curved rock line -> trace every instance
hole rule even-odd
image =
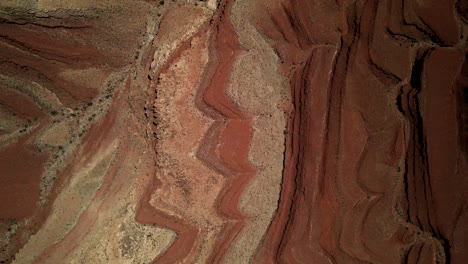
[[[274,31],[270,25],[264,29],[273,40],[279,56],[286,64],[282,70],[290,80],[292,108],[289,113],[288,129],[282,190],[277,214],[270,227],[264,247],[260,250],[257,259],[266,263],[281,262],[304,263],[311,259],[334,263],[367,263],[380,260],[391,263],[390,258],[382,258],[382,252],[376,252],[375,246],[358,239],[361,234],[367,232],[364,223],[371,221],[378,207],[386,205],[385,215],[392,214],[390,220],[395,240],[391,246],[405,253],[390,256],[396,261],[415,263],[426,261],[433,256],[434,261],[443,262],[450,259],[446,252],[451,250],[445,237],[437,226],[436,214],[432,208],[436,201],[431,185],[434,180],[430,177],[428,166],[431,154],[427,153],[421,115],[414,89],[409,89],[411,83],[422,82],[411,77],[423,78],[416,63],[393,72],[394,67],[373,49],[382,33],[396,41],[400,50],[404,50],[410,58],[417,42],[423,50],[447,45],[451,41],[435,35],[443,34],[425,23],[422,17],[409,21],[406,13],[399,17],[395,8],[404,9],[399,0],[380,3],[369,1],[354,1],[337,3],[340,7],[340,39],[336,43],[337,55],[329,58],[327,62],[334,60],[334,67],[323,73],[332,75],[329,81],[319,82],[311,77],[311,69],[317,71],[314,61],[328,49],[333,53],[333,47],[319,48],[324,42],[318,43],[308,33],[316,30],[304,13],[307,6],[291,1],[281,1],[271,16]],[[396,102],[391,110],[397,118],[390,119],[391,124],[383,126],[371,114],[357,110],[357,117],[349,117],[350,104],[356,103],[355,84],[349,85],[350,80],[356,83],[356,67],[358,63],[366,68],[366,74],[374,78],[372,84],[392,93]],[[389,173],[401,176],[407,189],[401,192],[409,198],[411,210],[403,204],[399,193],[395,194],[389,189],[371,187],[369,164],[377,164],[373,152],[386,157],[385,163],[395,167],[401,160],[419,168],[408,173],[406,168]],[[342,138],[349,137],[350,119],[357,121],[353,126],[362,131],[353,140],[364,145],[354,150],[354,144]],[[349,149],[357,152],[356,173],[346,170],[352,169],[346,162]],[[379,141],[384,141],[385,134],[392,137],[389,153],[379,154]],[[312,95],[321,97],[327,104],[321,113],[322,103],[313,103]],[[405,65],[405,52],[390,62]],[[306,158],[309,151],[318,155],[319,163],[314,167],[313,157]],[[405,124],[398,120],[399,110],[404,109]],[[401,205],[408,210],[408,221],[400,211]],[[381,133],[371,126],[372,122],[384,127]],[[359,224],[358,231],[354,231],[346,222]],[[311,209],[300,204],[305,200],[309,201]],[[315,86],[327,91],[327,95],[322,95]],[[315,120],[326,117],[327,123],[320,123]],[[318,139],[311,139],[306,135],[312,132]],[[356,177],[354,183],[350,183],[350,176]],[[454,65],[458,63],[453,51]],[[309,237],[301,237],[303,230]],[[322,128],[321,132],[314,130],[318,126]],[[401,185],[397,180],[393,184]],[[456,66],[451,66],[458,73]]]
[[[289,113],[289,120],[287,128],[289,132],[285,143],[288,147],[285,154],[285,160],[282,189],[278,212],[269,229],[263,256],[265,263],[283,262],[289,260],[297,260],[299,254],[311,254],[305,248],[299,252],[285,252],[291,242],[291,237],[287,234],[294,231],[290,230],[291,226],[296,224],[298,211],[308,210],[301,205],[307,190],[304,185],[315,185],[314,190],[307,196],[314,196],[313,200],[320,199],[328,200],[329,205],[324,205],[333,211],[336,206],[332,204],[333,199],[319,198],[331,191],[324,183],[325,172],[321,172],[320,175],[307,175],[306,171],[322,171],[320,163],[325,163],[329,141],[337,136],[329,136],[329,120],[337,120],[329,117],[331,108],[339,110],[339,105],[332,105],[332,97],[340,99],[336,92],[338,88],[328,88],[319,93],[320,99],[324,100],[325,105],[320,104],[319,108],[315,110],[314,114],[326,116],[327,123],[317,124],[309,122],[312,114],[308,108],[312,104],[310,80],[316,78],[316,64],[312,61],[326,58],[330,61],[337,59],[334,48],[322,45],[314,45],[308,35],[307,30],[298,15],[299,4],[284,2],[277,13],[273,15],[272,20],[278,28],[285,41],[293,47],[283,54],[280,50],[280,55],[289,68],[283,69],[290,79],[292,107]],[[318,164],[312,165],[318,167],[312,168],[306,161],[305,156],[310,155],[306,148],[310,148],[320,153]],[[322,150],[315,149],[307,135],[315,130],[317,139],[315,144],[322,145]],[[315,84],[322,88],[328,86],[327,80],[319,78]],[[329,261],[333,261],[331,255],[320,245],[322,253]],[[296,245],[302,247],[309,247],[316,243],[309,240],[307,244]],[[323,223],[331,227],[332,223]],[[302,259],[303,261],[307,258],[314,259],[309,256]],[[286,52],[294,53],[293,56]],[[339,61],[334,63],[339,66]],[[323,74],[327,74],[327,68]],[[313,231],[306,227],[309,232]],[[332,214],[329,210],[328,215]]]
[[[94,213],[95,209],[90,206],[85,209],[79,217],[74,227],[59,241],[54,241],[53,245],[47,248],[38,256],[34,259],[34,263],[41,264],[51,263],[50,256],[61,249],[67,250],[63,255],[64,260],[76,247],[76,242],[81,241],[88,235],[92,226],[96,223],[97,219]],[[88,135],[83,140],[82,150],[84,153],[91,152],[92,149],[104,143],[109,143],[100,140],[109,136],[111,132],[112,128],[115,124],[116,114],[124,102],[123,92],[117,92],[113,103],[109,110],[108,114],[104,117],[102,122],[96,124],[91,128]],[[106,201],[109,202],[113,197],[108,193],[116,193],[120,186],[112,186],[112,183],[115,179],[116,175],[120,168],[120,165],[126,160],[126,154],[129,150],[129,145],[128,134],[124,134],[119,142],[119,151],[114,155],[115,162],[109,169],[108,173],[103,181],[103,184],[95,195],[94,200],[103,199],[98,207],[103,207]],[[72,171],[77,168],[66,168],[66,171]],[[84,163],[90,162],[89,156]],[[127,85],[131,82],[127,80]]]
[[[234,36],[233,30],[229,20],[229,10],[231,3],[221,3],[212,22],[211,28],[215,28],[210,36],[210,42],[214,52],[210,53],[210,60],[209,65],[204,71],[204,76],[199,89],[196,103],[200,110],[215,120],[200,144],[196,155],[207,166],[220,172],[228,178],[226,185],[218,196],[218,207],[222,215],[230,219],[235,219],[234,223],[225,223],[221,233],[223,237],[216,239],[222,243],[215,248],[210,261],[218,261],[222,258],[223,252],[244,224],[242,216],[237,207],[243,188],[254,172],[247,159],[248,148],[251,136],[251,118],[240,111],[226,95],[226,89],[231,67],[239,48],[232,49],[232,45],[237,45]],[[175,218],[153,208],[149,203],[150,197],[154,190],[160,187],[157,183],[148,189],[144,197],[137,219],[141,222],[155,224],[176,231],[178,236],[175,242],[160,256],[154,261],[158,263],[171,263],[185,259],[190,253],[199,235],[198,228],[179,218]],[[188,49],[192,40],[196,37],[201,36],[206,31],[207,25],[200,27],[197,33],[188,39],[172,54],[168,60],[155,75],[155,79],[168,69],[168,68],[183,51]],[[153,132],[157,132],[159,126],[155,125]],[[154,89],[157,97],[157,83]]]
[[[75,153],[77,145],[83,132],[79,130],[87,127],[91,121],[86,119],[88,104],[99,96],[98,89],[94,85],[104,81],[104,76],[124,64],[121,58],[111,58],[95,47],[84,37],[99,31],[97,26],[98,20],[84,16],[72,18],[52,11],[48,18],[20,8],[11,13],[9,9],[1,7],[0,43],[1,99],[10,98],[8,103],[1,102],[0,112],[4,112],[4,105],[15,104],[13,109],[7,110],[15,119],[24,118],[26,126],[11,134],[18,134],[18,139],[7,150],[16,145],[26,143],[12,155],[7,155],[11,158],[16,155],[21,158],[20,165],[15,165],[15,171],[8,174],[20,179],[24,188],[31,184],[36,185],[33,190],[28,188],[30,194],[17,198],[12,194],[13,188],[1,192],[18,201],[9,201],[9,206],[18,202],[25,203],[25,211],[29,208],[27,197],[38,195],[33,202],[36,206],[30,216],[12,218],[8,221],[2,220],[2,228],[9,222],[13,223],[7,232],[10,241],[4,245],[5,234],[2,235],[0,261],[11,262],[20,249],[24,248],[33,234],[38,233],[52,211],[52,204],[69,176],[61,171],[69,167],[65,163],[70,162],[70,153]],[[80,86],[72,74],[85,73],[94,64],[96,73],[87,84]],[[77,127],[71,132],[58,129],[69,124],[71,119],[77,120],[82,117],[81,127]],[[63,134],[66,139],[61,141],[47,135],[58,132]],[[61,25],[65,23],[84,23],[85,27]],[[21,169],[32,170],[22,177]],[[8,136],[6,141],[1,143],[7,143],[15,138]],[[2,165],[2,178],[7,179]],[[35,174],[41,175],[37,183]],[[106,104],[102,98],[100,105]],[[36,157],[30,161],[29,155]],[[98,68],[107,63],[107,67]],[[16,162],[10,161],[10,166]],[[9,182],[15,186],[14,181]],[[58,31],[61,37],[57,36]]]
[[[0,263],[267,263],[406,263],[413,264],[442,263],[465,264],[468,257],[468,155],[468,75],[468,4],[462,1],[414,0],[243,0],[97,1],[87,0],[61,1],[39,0],[31,2],[9,0],[0,2],[0,190]]]
[[[235,59],[242,50],[237,41],[237,37],[230,20],[230,12],[234,2],[228,0],[220,2],[216,16],[212,23],[213,32],[211,38],[211,49],[210,57],[211,63],[207,68],[202,83],[197,102],[200,109],[215,120],[201,144],[196,156],[208,165],[221,172],[227,179],[225,186],[218,196],[218,211],[229,220],[223,226],[222,236],[218,241],[218,245],[214,250],[209,262],[217,263],[221,261],[224,253],[245,224],[245,219],[238,207],[242,193],[249,181],[255,174],[255,170],[248,160],[249,147],[252,136],[252,117],[240,110],[226,94],[230,73]]]
[[[183,219],[169,215],[157,209],[150,203],[151,197],[155,190],[161,187],[161,183],[156,176],[156,171],[153,171],[154,175],[151,179],[140,203],[136,216],[136,220],[141,223],[151,225],[156,225],[177,232],[177,238],[164,253],[157,257],[153,263],[174,263],[187,257],[194,245],[198,232],[198,228]],[[160,75],[168,70],[171,65],[180,55],[184,51],[190,47],[190,43],[194,37],[202,35],[207,25],[200,27],[197,33],[191,36],[186,40],[182,42],[178,48],[173,52],[165,63],[155,72],[152,77],[150,72],[148,78],[154,80],[151,86],[151,91],[146,109],[146,115],[149,120],[148,136],[152,138],[152,149],[155,150],[155,155],[158,156],[156,141],[157,143],[156,134],[158,129],[156,112],[154,104],[157,97],[158,85],[158,80]],[[156,165],[156,158],[152,161]],[[150,67],[148,63],[148,68]]]

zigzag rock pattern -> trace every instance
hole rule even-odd
[[[3,0],[0,4],[0,221],[0,263],[30,264],[91,263],[292,263],[355,263],[468,264],[468,2],[461,0],[334,0],[144,0],[124,1]]]

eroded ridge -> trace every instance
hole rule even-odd
[[[154,114],[153,132],[156,138],[154,144],[157,157],[156,186],[148,195],[146,203],[156,209],[141,209],[153,211],[152,216],[146,213],[155,224],[176,231],[178,236],[173,244],[161,255],[155,261],[159,263],[172,263],[176,261],[201,263],[220,260],[229,244],[243,226],[242,215],[238,209],[238,204],[243,187],[255,171],[247,159],[251,134],[251,117],[244,113],[228,98],[226,91],[233,62],[240,49],[229,18],[231,2],[221,2],[210,21],[205,17],[199,28],[179,46],[155,75],[155,102],[152,107]],[[140,213],[139,221],[145,221]]]
[[[259,20],[259,26],[272,40],[285,65],[283,72],[290,80],[292,107],[289,117],[286,158],[280,205],[276,216],[270,227],[267,242],[257,258],[273,262],[304,263],[313,260],[325,263],[374,263],[462,263],[466,257],[460,250],[468,245],[458,239],[465,233],[459,228],[463,225],[466,190],[466,179],[460,175],[466,174],[467,163],[463,145],[465,132],[461,127],[461,97],[464,92],[459,83],[464,73],[462,67],[466,52],[466,19],[451,6],[443,8],[434,2],[416,3],[412,1],[341,1],[334,3],[309,4],[305,2],[281,1],[271,14],[267,22]],[[325,31],[320,25],[325,24],[321,12],[332,13],[331,9],[338,10],[326,23],[338,26]],[[444,22],[435,22],[433,14],[440,11]],[[444,152],[453,153],[443,158],[439,149],[443,146]],[[436,64],[447,69],[436,73]]]
[[[207,68],[203,83],[205,87],[200,93],[198,100],[198,105],[200,109],[214,120],[199,149],[197,155],[200,159],[225,176],[225,183],[216,200],[218,212],[227,219],[223,225],[220,238],[210,258],[209,262],[220,262],[227,249],[244,225],[244,217],[239,209],[239,202],[248,181],[255,174],[255,170],[248,159],[249,147],[252,135],[252,117],[240,109],[227,95],[227,91],[230,74],[235,60],[241,50],[237,37],[231,22],[231,12],[233,1],[220,2],[218,9],[218,14],[213,23],[213,36],[210,56],[212,64]]]

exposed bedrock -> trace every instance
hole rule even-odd
[[[257,259],[267,258],[269,262],[306,263],[462,263],[466,261],[466,231],[467,157],[464,143],[466,136],[465,122],[466,92],[464,65],[466,50],[466,19],[454,10],[454,3],[440,4],[428,1],[350,1],[314,3],[306,1],[284,2],[258,22],[266,34],[270,36],[283,62],[282,70],[290,79],[292,107],[289,113],[287,146],[280,207],[269,230],[263,252],[257,254]]]
[[[0,263],[339,263],[468,263],[468,69],[467,58],[468,14],[466,1],[406,0],[337,0],[215,0],[117,1],[6,0],[0,3],[0,210]]]

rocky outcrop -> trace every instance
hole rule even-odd
[[[287,148],[280,209],[270,229],[264,252],[258,258],[266,257],[270,262],[305,263],[309,262],[328,263],[461,263],[467,260],[462,250],[467,244],[458,238],[464,237],[463,225],[466,191],[467,162],[462,146],[466,131],[460,128],[463,117],[460,111],[461,87],[456,81],[464,75],[462,70],[466,52],[466,20],[454,11],[454,3],[444,5],[429,1],[423,2],[404,1],[320,3],[296,2],[284,2],[269,15],[271,23],[258,22],[273,40],[284,63],[283,72],[289,76],[293,106],[289,113]],[[444,19],[434,18],[437,11]]]
[[[466,42],[468,34],[466,4],[461,1],[294,1],[290,0],[126,1],[66,1],[50,0],[24,1],[6,0],[0,4],[0,161],[0,263],[465,263],[468,258],[467,227],[468,154]]]

